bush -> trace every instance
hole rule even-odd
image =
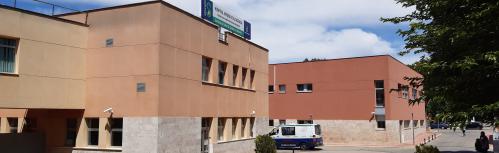
[[[255,142],[256,150],[255,148],[256,153],[276,153],[276,146],[274,140],[268,135],[259,135],[261,136],[257,136]]]
[[[430,145],[420,145],[416,146],[416,152],[414,153],[440,153],[440,152],[437,147]]]

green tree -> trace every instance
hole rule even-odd
[[[414,83],[424,84],[424,97],[415,102],[427,101],[429,106],[429,112],[455,114],[462,112],[475,115],[486,115],[474,112],[477,110],[498,109],[494,107],[499,100],[499,0],[396,0],[404,7],[416,9],[406,16],[380,19],[383,21],[397,24],[404,23],[409,25],[407,29],[401,29],[397,32],[404,38],[406,45],[399,55],[416,54],[423,55],[420,60],[411,66],[423,75],[425,79],[411,78]],[[486,118],[491,116],[483,116]]]

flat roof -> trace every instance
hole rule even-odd
[[[214,28],[218,29],[218,26],[201,18],[190,13],[171,4],[161,0],[151,0],[153,1],[148,1],[128,4],[115,6],[102,8],[86,10],[85,11],[68,13],[56,15],[56,17],[71,15],[79,14],[84,13],[88,13],[102,11],[108,10],[125,8],[138,6],[151,4],[160,3],[166,6],[182,13],[196,20],[206,24]],[[266,48],[246,39],[240,37],[232,33],[228,32],[225,32],[243,41],[253,45],[263,50],[268,52],[269,50]]]
[[[280,63],[268,64],[271,65],[278,65],[293,64],[310,63],[320,62],[324,62],[340,60],[348,60],[355,59],[366,58],[383,57],[390,57],[392,59],[405,66],[417,73],[420,74],[420,73],[405,64],[399,60],[390,55],[386,54],[382,55],[380,55],[364,56],[350,57],[342,58],[330,59],[320,60],[312,61],[304,62],[306,61],[294,62]]]
[[[40,13],[27,10],[14,7],[13,7],[6,5],[1,5],[0,3],[0,8],[6,9],[10,10],[24,13],[37,16],[42,17],[49,19],[55,20],[72,24],[82,26],[88,27],[90,25],[88,25],[84,23],[78,22],[71,20],[61,18],[55,17],[57,16],[52,16]]]

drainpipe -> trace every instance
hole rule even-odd
[[[413,141],[413,145],[415,145],[415,137],[414,122],[414,115],[415,114],[411,113],[411,117],[412,121],[411,119],[412,125],[412,129]]]

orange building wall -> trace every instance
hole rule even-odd
[[[393,82],[399,82],[407,85],[402,79],[405,74],[417,74],[412,70],[389,56],[376,56],[370,57],[343,59],[313,62],[280,64],[273,64],[269,66],[269,85],[274,84],[275,89],[274,93],[269,95],[270,118],[277,119],[293,119],[336,120],[370,120],[375,107],[375,93],[374,80],[385,80],[385,101],[387,120],[396,119],[410,119],[405,112],[408,112],[410,107],[399,98],[396,93],[390,93],[388,87],[393,87]],[[313,93],[297,93],[296,84],[300,83],[313,83]],[[424,106],[416,107],[414,119],[425,119],[424,114]],[[278,88],[279,84],[286,84],[286,94],[279,93]],[[277,75],[273,76],[274,70]]]
[[[104,117],[108,114],[101,111],[112,106],[115,117],[124,116],[194,116],[213,117],[217,116],[232,117],[250,117],[255,110],[255,116],[268,116],[268,96],[266,92],[268,69],[268,54],[267,50],[242,39],[232,34],[227,34],[227,43],[218,41],[218,31],[217,27],[166,3],[153,3],[144,5],[134,6],[123,9],[111,9],[89,12],[87,21],[90,26],[87,56],[87,98],[85,116],[92,117]],[[212,81],[217,80],[217,74],[218,61],[223,61],[228,63],[226,83],[232,81],[232,65],[238,65],[255,71],[255,88],[251,90],[239,89],[217,86],[201,83],[201,62],[203,56],[213,58],[212,65]],[[138,82],[146,84],[146,92],[136,92],[136,86]],[[81,14],[62,16],[67,19],[82,20]],[[114,47],[105,47],[105,39],[114,38]],[[250,78],[248,71],[247,81]]]

